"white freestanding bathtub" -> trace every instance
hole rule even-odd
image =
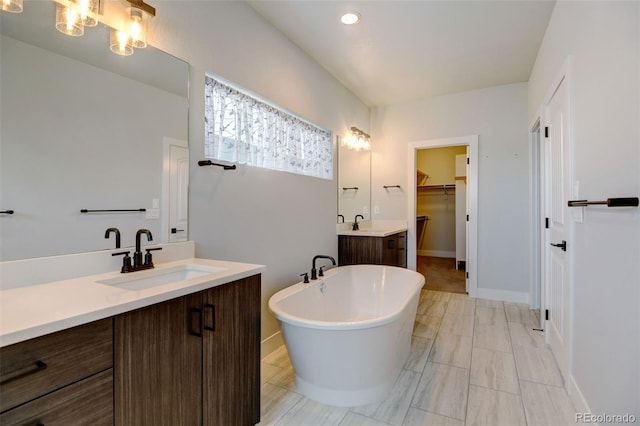
[[[354,265],[335,268],[326,272],[326,276],[307,284],[298,283],[280,291],[269,299],[269,308],[280,321],[284,338],[295,372],[295,383],[298,390],[306,396],[321,403],[338,406],[357,406],[379,401],[389,394],[409,354],[413,327],[421,288],[424,283],[424,276],[413,271],[396,267],[373,265]]]

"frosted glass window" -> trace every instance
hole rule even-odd
[[[331,132],[244,92],[210,76],[205,77],[205,157],[237,163],[328,179],[333,179],[333,148]]]

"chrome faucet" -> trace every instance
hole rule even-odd
[[[352,226],[352,230],[355,231],[359,230],[358,217],[360,217],[363,221],[364,219],[365,218],[361,215],[359,214],[355,216],[355,218],[354,222]]]
[[[311,280],[316,280],[318,277],[316,266],[316,260],[319,259],[326,259],[331,260],[332,264],[336,266],[336,262],[334,258],[330,256],[324,255],[315,255],[312,262],[311,276]],[[323,276],[323,271],[321,266],[319,276]]]

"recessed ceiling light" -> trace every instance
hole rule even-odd
[[[358,23],[360,19],[360,14],[354,11],[352,11],[344,14],[340,19],[343,24],[348,25],[352,25]]]

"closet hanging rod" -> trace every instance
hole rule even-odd
[[[585,207],[591,205],[605,205],[608,207],[638,207],[640,203],[638,197],[625,197],[623,198],[608,198],[607,200],[601,201],[576,200],[568,201],[568,207]]]
[[[343,191],[352,190],[358,191],[359,188],[357,187],[343,187],[342,189]]]
[[[237,169],[235,164],[231,165],[226,165],[218,163],[213,162],[210,160],[202,160],[198,161],[198,166],[217,166],[221,167],[225,170],[233,170]]]
[[[384,189],[395,188],[401,189],[401,185],[384,185],[383,187]]]
[[[6,214],[10,215],[14,214],[14,210],[6,210],[4,211],[0,211],[0,214]]]
[[[453,184],[446,184],[444,185],[420,185],[416,188],[420,189],[431,190],[429,189],[440,190],[446,190],[451,189],[455,190],[457,185]]]
[[[146,212],[146,208],[141,208],[137,209],[92,209],[94,210],[88,209],[82,209],[81,208],[80,213],[101,213],[122,212]]]

